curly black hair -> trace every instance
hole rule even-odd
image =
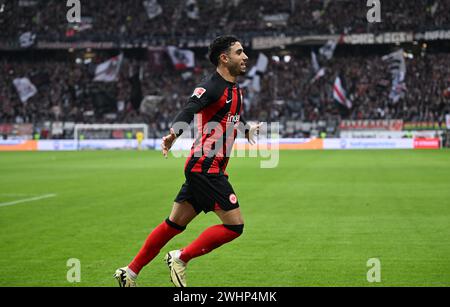
[[[219,62],[219,58],[221,54],[228,51],[230,47],[234,45],[234,43],[239,42],[239,39],[233,36],[219,36],[210,44],[208,54],[210,60],[213,65],[217,67]]]

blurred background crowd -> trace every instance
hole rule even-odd
[[[404,31],[422,31],[427,29],[442,28],[450,25],[450,1],[432,0],[382,1],[383,23],[367,23],[366,16],[368,8],[365,0],[261,0],[257,1],[247,0],[182,0],[156,1],[128,0],[119,2],[95,1],[81,1],[81,12],[84,22],[91,24],[93,31],[84,31],[76,37],[93,38],[97,40],[132,39],[150,39],[156,36],[178,37],[189,36],[213,37],[223,33],[233,33],[241,37],[253,33],[292,33],[323,34]],[[26,31],[32,31],[42,37],[53,40],[70,39],[66,17],[62,12],[67,12],[67,1],[51,0],[38,1],[28,0],[9,0],[0,19],[1,32],[0,38],[8,38],[15,37]]]
[[[382,2],[383,23],[368,23],[366,19],[367,8],[365,1],[295,0],[248,1],[240,0],[194,0],[146,1],[132,0],[117,2],[81,1],[82,22],[77,29],[66,21],[67,1],[0,0],[0,45],[11,46],[24,33],[31,33],[37,41],[57,42],[96,41],[151,41],[156,37],[165,39],[168,45],[178,46],[185,37],[211,38],[224,33],[231,33],[246,39],[246,51],[251,59],[250,66],[255,65],[260,51],[252,49],[248,42],[256,35],[263,36],[295,34],[324,34],[377,33],[400,31],[420,31],[450,28],[450,1],[419,0]],[[245,113],[247,118],[268,122],[277,121],[283,123],[291,121],[338,123],[342,119],[400,119],[407,121],[445,122],[445,115],[450,113],[450,56],[448,41],[434,43],[418,42],[409,45],[349,46],[338,43],[333,57],[329,59],[318,58],[327,72],[316,80],[310,52],[318,52],[319,45],[288,46],[262,51],[269,59],[267,69],[260,76],[260,90],[246,87]],[[147,123],[151,128],[152,135],[158,137],[166,132],[167,126],[186,101],[196,84],[214,69],[206,58],[207,48],[191,48],[195,57],[195,66],[181,70],[175,68],[163,46],[158,46],[159,62],[151,60],[155,53],[143,48],[122,50],[34,50],[32,42],[28,48],[0,50],[0,123],[30,123],[37,124],[50,121],[94,123]],[[395,102],[389,98],[392,82],[388,63],[382,60],[383,56],[402,47],[409,56],[406,60],[405,90],[401,99]],[[94,82],[96,66],[118,54],[125,54],[116,82]],[[338,75],[343,79],[352,107],[346,111],[333,98],[334,81]],[[38,91],[23,103],[13,80],[27,77]],[[159,98],[149,104],[150,109],[142,106],[148,96]],[[309,136],[306,131],[297,131],[284,136]]]

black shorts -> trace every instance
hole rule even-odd
[[[174,202],[182,203],[180,202],[187,201],[192,204],[196,212],[199,213],[202,211],[207,212],[221,209],[225,211],[229,211],[239,207],[239,203],[232,187],[225,175],[211,175],[200,173],[191,172],[185,174],[186,178],[186,182],[182,186]]]

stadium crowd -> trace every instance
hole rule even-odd
[[[261,92],[256,92],[250,86],[247,90],[246,118],[270,122],[277,121],[283,123],[289,120],[298,120],[310,122],[325,121],[343,117],[353,119],[403,119],[407,121],[444,121],[445,114],[450,112],[450,68],[450,54],[428,54],[407,60],[406,90],[405,97],[396,103],[391,102],[389,98],[391,80],[386,63],[382,61],[380,55],[335,57],[326,66],[326,75],[313,83],[310,57],[293,52],[289,62],[271,58],[267,70],[261,78]],[[61,61],[48,60],[35,62],[27,61],[0,61],[0,123],[40,123],[44,121],[105,122],[125,123],[138,122],[149,123],[154,133],[159,136],[166,131],[168,124],[190,95],[193,88],[213,67],[200,56],[195,69],[188,72],[175,70],[167,58],[165,69],[155,70],[149,62],[130,58],[124,60],[118,82],[109,83],[93,82],[95,66]],[[333,83],[338,73],[345,80],[347,90],[353,102],[353,108],[342,114],[342,109],[333,98]],[[24,104],[19,97],[12,80],[27,76],[39,91]],[[139,102],[147,95],[161,96],[162,100],[155,105],[152,111],[140,112]],[[137,104],[133,102],[134,85],[131,77],[141,72],[140,96]]]
[[[252,33],[292,33],[327,34],[398,31],[422,31],[427,29],[450,28],[450,2],[434,0],[383,1],[381,10],[383,23],[368,23],[366,19],[367,13],[370,8],[366,6],[366,1],[343,0],[339,1],[321,0],[260,0],[256,1],[234,0],[230,1],[220,0],[173,0],[169,1],[153,0],[133,0],[112,2],[92,1],[81,1],[81,9],[82,25],[78,32],[71,31],[71,26],[66,19],[68,8],[65,1],[53,0],[42,1],[22,0],[7,1],[0,16],[0,39],[16,40],[22,33],[31,32],[37,34],[37,39],[55,41],[80,39],[109,40],[147,40],[153,37],[179,38],[192,36],[203,37],[214,37],[220,33],[234,33],[242,37]]]
[[[335,58],[328,64],[326,76],[315,82],[311,81],[310,59],[305,57],[298,59],[294,58],[288,63],[282,61],[273,63],[269,75],[273,77],[264,79],[269,92],[262,93],[258,108],[254,108],[255,112],[263,112],[270,109],[271,101],[280,99],[286,102],[278,106],[277,111],[269,117],[254,113],[251,117],[272,120],[283,117],[309,121],[325,120],[340,113],[333,96],[333,85],[337,75],[346,80],[348,96],[352,98],[353,106],[351,110],[344,115],[350,119],[403,119],[407,121],[444,121],[445,112],[450,112],[450,103],[448,90],[450,83],[449,54],[429,54],[424,57],[418,57],[407,61],[406,90],[405,97],[396,103],[392,102],[389,98],[391,87],[391,78],[386,63],[378,56],[351,56],[343,58]],[[273,78],[278,79],[276,83],[277,94],[273,93],[275,86]]]

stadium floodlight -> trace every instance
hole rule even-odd
[[[85,140],[106,140],[129,139],[135,138],[137,132],[142,132],[144,140],[148,139],[148,124],[76,124],[74,127],[74,141],[75,141],[77,150],[81,149],[80,143]],[[116,136],[114,132],[118,132]]]

